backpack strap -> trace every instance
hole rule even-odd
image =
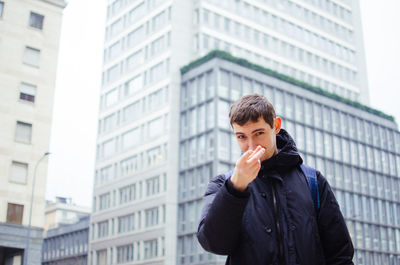
[[[314,207],[317,214],[317,216],[318,216],[320,208],[319,194],[318,190],[318,186],[316,172],[314,168],[301,164],[300,167],[302,171],[305,176],[309,187],[311,192],[312,198],[314,203]]]

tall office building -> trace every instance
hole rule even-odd
[[[93,214],[91,220],[90,250],[89,259],[92,265],[129,262],[159,264],[176,264],[178,224],[179,140],[181,75],[178,68],[214,49],[222,49],[277,71],[350,99],[368,103],[368,90],[366,81],[358,1],[306,0],[302,1],[250,0],[109,0],[105,33],[102,84],[100,95],[100,104],[93,205]]]
[[[291,134],[305,163],[320,170],[330,183],[345,217],[356,251],[354,260],[355,264],[363,265],[386,264],[400,264],[400,133],[396,124],[391,117],[377,111],[336,96],[271,71],[220,52],[215,52],[190,65],[183,70],[181,96],[180,156],[178,238],[178,264],[223,264],[224,257],[219,258],[204,252],[197,242],[196,233],[202,205],[202,198],[210,177],[230,171],[241,154],[240,150],[230,127],[228,114],[230,105],[242,95],[252,93],[264,94],[274,104],[277,115],[283,117],[282,127]],[[259,227],[261,236],[264,232],[264,227]]]
[[[29,221],[33,179],[36,175],[31,220],[32,229],[30,234],[31,238],[29,252],[29,264],[40,264],[42,235],[44,222],[44,215],[47,160],[42,156],[49,150],[49,143],[57,62],[59,38],[62,14],[65,4],[64,0],[0,0],[0,80],[1,93],[0,106],[0,119],[1,123],[0,138],[0,264],[21,264],[23,257],[26,252],[26,240]]]

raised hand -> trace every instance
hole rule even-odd
[[[254,150],[248,150],[237,160],[233,174],[231,178],[231,182],[236,189],[243,191],[247,188],[248,184],[252,182],[256,178],[261,167],[261,162],[260,160],[265,151],[265,149],[260,146],[256,146],[258,147]]]

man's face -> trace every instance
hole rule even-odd
[[[278,117],[274,119],[274,129],[261,117],[255,122],[250,121],[245,124],[241,126],[236,123],[232,123],[233,130],[237,140],[240,148],[243,153],[250,149],[255,150],[258,145],[259,145],[265,149],[265,152],[262,157],[261,161],[267,160],[277,153],[276,138],[276,134],[279,133],[281,126],[281,119]]]

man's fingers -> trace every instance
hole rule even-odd
[[[259,144],[256,148],[247,159],[249,160],[250,159],[262,148]]]
[[[238,160],[238,162],[243,161],[247,161],[253,152],[252,150],[247,150],[246,152],[242,154],[242,155]]]
[[[250,159],[247,160],[248,163],[250,163],[254,161],[259,160],[262,156],[264,154],[265,150],[266,149],[262,148],[256,152],[252,155]]]

